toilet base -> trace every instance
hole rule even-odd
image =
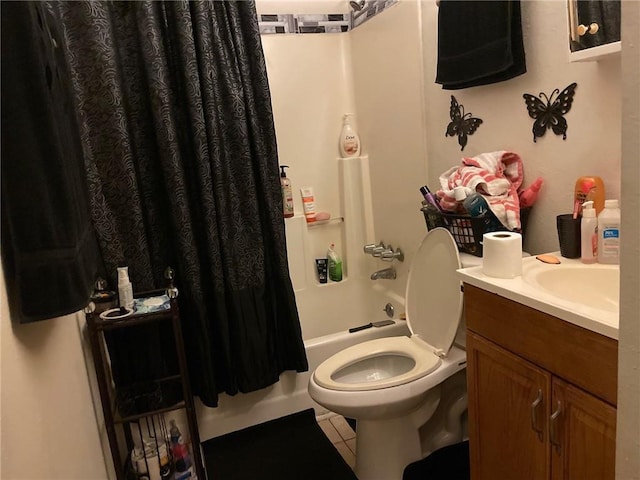
[[[355,473],[359,480],[402,480],[404,470],[407,465],[422,458],[421,443],[419,428],[433,413],[438,406],[440,397],[438,388],[435,388],[421,407],[414,412],[397,418],[380,420],[358,420],[356,434],[356,460]]]

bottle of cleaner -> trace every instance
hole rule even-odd
[[[361,149],[360,140],[358,135],[351,124],[352,113],[346,113],[343,118],[343,123],[340,135],[339,146],[341,157],[350,157],[359,156]]]
[[[598,222],[598,238],[597,257],[599,263],[608,264],[619,264],[620,248],[620,212],[618,200],[610,200],[604,201],[604,208],[597,218]]]
[[[523,208],[531,207],[536,201],[541,187],[544,181],[542,177],[538,177],[528,188],[520,192],[519,195],[520,207]]]
[[[595,263],[597,260],[598,236],[598,222],[595,209],[593,207],[593,201],[587,201],[582,204],[581,235],[581,259],[582,263],[589,264]]]
[[[342,280],[342,261],[338,254],[335,251],[335,244],[332,243],[329,248],[327,252],[328,265],[329,275],[329,279],[333,281],[338,282]]]
[[[134,304],[132,285],[129,278],[128,271],[128,267],[117,267],[118,277],[118,287],[119,303],[120,307],[123,307],[132,309]]]
[[[286,165],[279,166],[281,170],[280,179],[283,201],[283,214],[284,218],[290,218],[294,216],[294,208],[292,192],[291,183],[286,174],[285,169],[290,167]]]

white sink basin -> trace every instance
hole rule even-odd
[[[557,265],[546,264],[539,262],[523,265],[523,280],[534,287],[539,288],[559,299],[579,304],[596,309],[614,313],[619,312],[619,267],[615,265],[608,265],[594,264],[588,265],[564,262]]]
[[[555,265],[542,263],[534,257],[523,258],[522,275],[512,279],[504,279],[491,277],[484,274],[481,266],[465,268],[458,271],[460,278],[465,282],[579,326],[614,339],[618,340],[619,312],[619,266],[596,264],[586,265],[581,263],[579,259],[568,259],[561,257],[559,252],[551,252],[561,260],[561,264]]]

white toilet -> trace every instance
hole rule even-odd
[[[428,436],[445,438],[447,423],[458,423],[455,439],[448,438],[444,441],[449,444],[462,440],[459,426],[467,404],[465,381],[466,353],[462,348],[453,345],[462,315],[462,294],[460,281],[456,275],[456,270],[461,267],[460,256],[455,243],[447,229],[437,228],[427,232],[410,265],[405,302],[410,337],[387,337],[361,343],[350,347],[330,357],[316,369],[310,379],[308,389],[311,398],[331,411],[357,420],[356,445],[356,474],[360,480],[401,480],[405,466],[431,451],[423,448],[420,429],[431,419]],[[440,420],[432,419],[437,409]]]

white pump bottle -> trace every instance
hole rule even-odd
[[[598,236],[598,221],[596,217],[596,211],[593,207],[594,203],[593,201],[585,201],[582,206],[581,233],[581,262],[587,264],[595,263],[597,260]]]
[[[360,139],[358,135],[351,124],[351,117],[353,117],[353,113],[346,113],[343,118],[343,124],[340,135],[339,146],[341,157],[355,157],[360,155],[361,148]]]
[[[132,309],[134,305],[133,292],[132,285],[129,278],[128,271],[128,267],[117,267],[118,277],[118,285],[119,303],[121,307]]]

